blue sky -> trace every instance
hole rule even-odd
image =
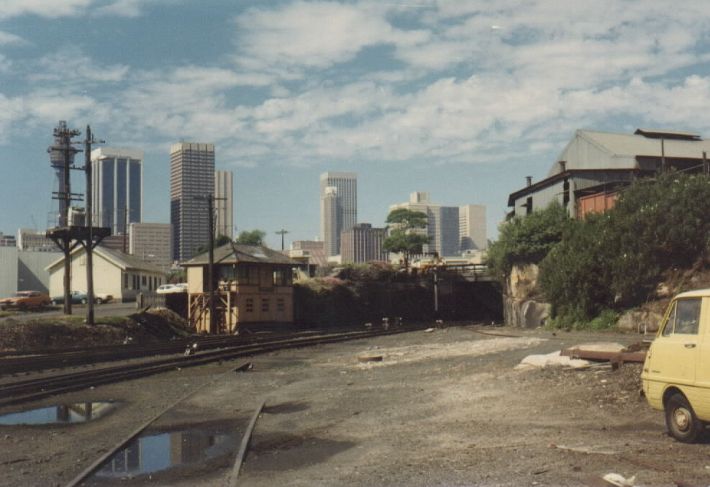
[[[235,219],[239,230],[261,228],[275,247],[280,238],[273,233],[283,227],[290,231],[287,239],[312,239],[319,231],[318,175],[326,170],[358,172],[359,221],[382,225],[390,204],[405,201],[411,191],[430,191],[433,201],[449,205],[486,204],[490,237],[506,212],[507,195],[523,186],[526,174],[540,180],[578,128],[626,132],[642,127],[689,130],[710,136],[710,51],[708,45],[710,10],[705,1],[569,1],[553,0],[441,1],[413,0],[330,2],[305,1],[55,0],[0,0],[0,232],[14,233],[18,227],[44,228],[52,208],[53,175],[46,152],[54,125],[62,119],[83,130],[87,123],[110,147],[136,147],[144,150],[145,221],[169,222],[168,146],[179,140],[215,143],[217,167],[235,172]],[[80,191],[83,174],[76,173],[75,188]]]

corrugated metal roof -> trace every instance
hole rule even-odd
[[[619,134],[581,130],[579,133],[607,148],[615,155],[640,156],[661,156],[661,140],[634,134]],[[710,151],[710,140],[674,140],[665,139],[664,144],[665,157],[690,158],[702,159],[702,151]]]
[[[110,261],[123,270],[131,269],[134,270],[141,270],[165,275],[165,271],[159,267],[134,256],[99,245],[94,250],[94,254],[98,254]],[[48,270],[53,268],[64,261],[63,256],[48,265],[45,269]],[[78,252],[84,252],[84,248],[80,246],[72,250],[72,255]]]
[[[263,246],[257,246],[238,244],[231,244],[229,243],[214,249],[214,262],[224,264],[251,263],[262,263],[277,264],[298,265],[298,263],[281,253]],[[208,253],[203,253],[181,264],[182,266],[204,265],[208,264]]]
[[[566,170],[585,169],[605,169],[616,170],[625,169],[629,170],[638,169],[637,156],[661,158],[661,139],[637,134],[625,134],[586,130],[577,130],[574,137],[558,157],[558,161],[566,161]],[[703,151],[710,152],[710,140],[703,140],[663,139],[665,157],[672,158],[695,159],[701,160]],[[555,162],[548,173],[548,177],[561,173],[560,163]],[[670,130],[661,132],[671,134]],[[679,132],[675,134],[688,134]]]

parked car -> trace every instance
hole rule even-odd
[[[37,291],[18,291],[14,296],[2,299],[0,299],[0,309],[4,310],[7,309],[14,308],[22,310],[29,309],[37,309],[50,304],[51,300],[47,294]]]
[[[86,293],[82,291],[72,291],[70,296],[72,304],[88,304],[88,297]],[[109,302],[113,300],[113,296],[109,294],[101,293],[96,293],[94,296],[94,303],[101,304]],[[60,296],[56,296],[51,298],[51,302],[56,305],[64,303],[64,295]]]
[[[178,283],[176,284],[164,284],[158,287],[156,291],[157,294],[163,294],[180,293],[187,292],[187,283]]]
[[[689,443],[699,439],[710,419],[710,289],[680,293],[671,301],[654,340],[647,353],[642,374],[643,392],[649,404],[654,408],[664,411],[666,424],[669,433],[679,441]]]

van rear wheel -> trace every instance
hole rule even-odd
[[[669,433],[677,440],[686,443],[692,443],[698,440],[704,429],[703,423],[698,419],[688,401],[682,394],[676,393],[669,398],[665,405],[665,415],[666,423]]]

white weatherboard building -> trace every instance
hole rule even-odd
[[[92,151],[91,155],[92,163],[92,183],[93,225],[111,228],[112,234],[125,234],[130,223],[141,222],[143,213],[143,164],[144,154],[142,150],[126,148],[118,148],[102,147]]]
[[[166,274],[163,270],[151,264],[144,262],[137,258],[99,245],[93,251],[94,277],[94,292],[110,294],[116,301],[129,301],[134,299],[139,292],[147,292],[156,290],[158,286],[165,283]],[[86,253],[81,245],[71,253],[71,290],[86,292],[87,286]],[[64,265],[64,260],[63,256],[46,267],[50,274],[49,285],[49,293],[51,297],[63,295]]]
[[[340,239],[341,233],[353,227],[357,222],[357,174],[350,172],[325,172],[320,177],[321,230],[321,239],[324,241],[326,256],[338,255],[340,251]]]

